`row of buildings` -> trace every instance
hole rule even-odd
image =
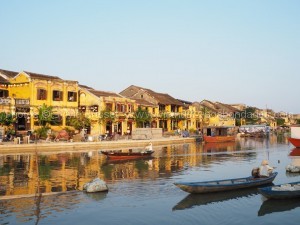
[[[107,133],[129,134],[138,126],[136,112],[139,108],[147,112],[151,119],[143,123],[143,127],[161,128],[165,131],[173,131],[179,129],[195,130],[205,126],[236,126],[235,114],[241,112],[240,105],[232,105],[204,100],[200,102],[191,102],[174,98],[168,94],[156,92],[147,88],[131,85],[119,93],[96,90],[93,88],[77,83],[79,81],[65,80],[57,76],[52,76],[25,71],[17,72],[5,70],[0,70],[0,112],[4,112],[15,116],[14,129],[20,133],[38,128],[38,110],[40,106],[44,104],[53,107],[53,123],[51,127],[54,130],[60,130],[70,126],[71,119],[81,114],[88,118],[91,122],[87,128],[89,134],[96,135]],[[272,123],[272,127],[277,125]]]

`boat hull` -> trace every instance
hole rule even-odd
[[[234,142],[235,140],[235,136],[204,136],[204,141],[207,143],[213,143],[228,142]]]
[[[258,190],[264,197],[272,199],[285,199],[296,198],[300,198],[300,189],[296,190],[289,190],[281,189],[283,190],[277,189],[274,190],[274,187],[280,188],[281,185],[277,185],[275,186],[267,187],[263,188],[259,188]],[[294,185],[299,185],[300,187],[300,182],[292,182],[294,183],[289,183],[287,184]]]
[[[153,151],[135,152],[115,152],[101,151],[102,154],[106,155],[107,158],[113,160],[123,160],[136,159],[149,157],[155,152]]]
[[[181,182],[175,183],[175,185],[184,191],[188,192],[189,193],[198,194],[216,192],[228,191],[233,190],[255,187],[267,184],[272,183],[275,178],[277,174],[277,172],[273,173],[268,177],[264,178],[253,178],[251,175],[250,177],[233,179],[222,180],[203,182]]]
[[[295,146],[296,148],[300,148],[300,139],[296,138],[288,138],[289,142]]]

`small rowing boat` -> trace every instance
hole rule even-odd
[[[245,188],[255,187],[267,184],[272,183],[278,173],[277,172],[273,172],[267,177],[254,178],[253,176],[246,177],[244,178],[240,178],[221,180],[208,181],[200,182],[180,182],[174,183],[175,185],[184,191],[191,193],[201,194],[202,193],[217,192],[233,190]]]
[[[281,199],[296,198],[300,197],[300,182],[294,182],[290,183],[272,186],[261,188],[258,189],[261,194],[267,198],[277,199]]]
[[[154,152],[153,150],[149,150],[133,151],[127,150],[129,151],[116,150],[118,151],[101,151],[102,154],[106,155],[107,158],[113,160],[117,160],[134,159],[143,158],[151,156]]]

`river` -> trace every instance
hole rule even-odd
[[[266,139],[241,138],[234,143],[210,144],[195,143],[178,145],[154,146],[155,153],[151,158],[127,161],[109,161],[101,154],[99,149],[60,153],[0,155],[0,225],[31,224],[59,225],[68,224],[78,225],[83,224],[93,225],[104,224],[113,225],[170,224],[199,224],[203,225],[220,224],[273,224],[298,224],[300,220],[300,199],[277,201],[266,200],[258,193],[256,188],[238,191],[201,195],[191,195],[177,188],[173,183],[179,181],[200,181],[242,177],[249,176],[253,167],[259,166],[263,159],[267,159],[270,165],[275,167],[278,174],[273,183],[278,184],[300,180],[300,174],[286,173],[285,166],[298,161],[300,157],[288,155],[294,148],[288,144],[285,136],[273,135]],[[81,191],[83,184],[96,177],[105,180],[109,188],[109,192],[89,194]]]

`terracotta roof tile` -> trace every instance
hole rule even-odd
[[[34,79],[49,80],[59,80],[63,81],[62,80],[60,77],[47,75],[35,73],[26,71],[23,71],[27,74],[32,78]]]
[[[8,77],[8,78],[12,78],[16,76],[16,75],[19,73],[14,71],[4,70],[0,69],[0,74],[2,74]]]

